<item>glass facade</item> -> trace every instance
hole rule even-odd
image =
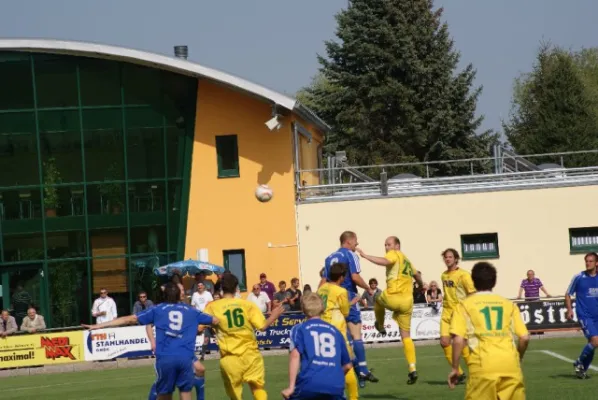
[[[22,314],[23,298],[37,305],[50,327],[68,326],[91,321],[90,304],[104,286],[118,305],[120,315],[129,313],[138,291],[143,290],[153,297],[159,289],[151,268],[183,257],[191,157],[197,89],[197,79],[134,64],[80,57],[0,51],[0,306]]]

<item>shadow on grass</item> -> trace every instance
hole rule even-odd
[[[556,375],[552,375],[548,376],[551,378],[555,378],[571,380],[579,380],[575,375],[571,374],[554,374]]]
[[[409,400],[409,398],[405,397],[399,397],[395,395],[387,394],[360,394],[360,398],[367,399],[374,399],[395,400]]]
[[[441,381],[425,381],[426,384],[433,386],[446,386],[448,389],[448,385],[447,381],[439,380]]]

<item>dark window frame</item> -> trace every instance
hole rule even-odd
[[[239,290],[242,292],[247,292],[247,277],[246,262],[245,249],[229,249],[227,250],[223,250],[222,255],[223,253],[223,262],[225,270],[230,272],[229,257],[230,255],[234,255],[239,254],[242,256],[242,271],[243,277],[236,276],[239,280]]]
[[[218,178],[233,178],[240,177],[239,159],[238,142],[238,135],[233,134],[229,135],[222,135],[216,136],[215,143],[217,158],[218,174]],[[228,150],[232,150],[232,156],[234,159],[233,163],[235,166],[234,168],[226,169],[224,167],[223,153]],[[231,145],[235,147],[234,148],[226,150],[222,147]],[[234,140],[234,143],[229,142]]]
[[[582,237],[598,237],[598,227],[577,227],[575,228],[569,228],[569,238],[570,254],[583,254],[598,251],[598,244],[574,244],[574,239]]]
[[[492,259],[496,259],[500,258],[499,243],[498,233],[483,233],[479,234],[465,234],[461,235],[461,247],[463,260]],[[488,243],[493,243],[495,248],[494,250],[489,250],[473,251],[467,250],[467,246],[478,244],[486,244]]]

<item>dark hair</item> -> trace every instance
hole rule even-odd
[[[373,278],[371,278],[368,283],[369,284],[375,283],[378,284],[378,283],[377,279]]]
[[[584,257],[584,261],[587,261],[587,258],[591,256],[593,256],[595,261],[597,261],[598,263],[598,254],[595,252],[591,252],[587,253]]]
[[[400,245],[401,243],[398,237],[396,236],[390,236],[389,238],[393,240],[395,245]]]
[[[300,280],[298,278],[295,278],[291,279],[291,284],[295,283],[293,282],[297,282]]]
[[[451,252],[455,259],[456,260],[460,260],[460,256],[457,250],[453,248],[448,248],[441,253],[441,255],[444,257],[447,253]]]
[[[347,269],[347,264],[343,263],[336,263],[331,266],[330,269],[329,275],[329,279],[331,282],[335,282],[339,280],[340,278],[345,276],[348,268]]]
[[[305,292],[307,290],[311,291],[312,290],[310,285],[309,284],[305,284],[303,290]]]
[[[344,231],[339,238],[341,246],[348,240],[356,237],[356,235],[354,232],[350,231]]]
[[[493,289],[496,284],[497,276],[497,272],[495,267],[491,264],[487,262],[479,262],[474,265],[472,272],[472,279],[475,287],[477,291],[488,291]]]
[[[165,285],[164,290],[164,300],[166,303],[175,304],[180,302],[181,298],[180,288],[179,288],[178,284],[177,284],[173,282],[169,282]]]
[[[280,280],[282,281],[279,281],[279,287],[281,285],[285,285],[286,287],[286,282],[284,280]]]
[[[320,274],[319,272],[321,278],[324,278],[325,274],[325,267],[324,267],[320,270]]]
[[[180,275],[179,275],[175,273],[176,274],[173,274],[171,278],[171,282],[176,283],[181,283],[181,279]]]
[[[237,277],[233,274],[229,272],[225,272],[222,276],[221,283],[221,287],[224,294],[230,294],[234,295],[236,292],[239,282]]]

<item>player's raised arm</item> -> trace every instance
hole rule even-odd
[[[87,329],[92,330],[128,325],[132,325],[137,323],[138,319],[137,315],[130,315],[128,316],[120,317],[110,321],[98,324],[90,325],[85,324],[81,324],[81,326]]]
[[[386,267],[393,265],[396,261],[397,260],[390,260],[385,257],[381,257],[368,255],[361,249],[360,248],[356,248],[356,252],[363,258],[369,261],[374,264],[381,266]]]

